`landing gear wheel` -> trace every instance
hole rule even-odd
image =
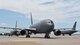
[[[45,34],[45,38],[50,38],[50,36],[46,36]]]
[[[66,36],[64,34],[61,35]]]
[[[26,38],[30,38],[30,35],[26,35]]]
[[[20,35],[15,35],[18,37]]]
[[[71,36],[71,34],[68,35]]]

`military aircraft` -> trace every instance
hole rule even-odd
[[[20,35],[18,30],[17,29],[17,22],[16,20],[15,28],[13,28],[13,31],[10,31],[9,36],[13,36],[14,35],[19,36]]]
[[[65,34],[69,34],[70,37],[73,33],[77,32],[76,27],[77,22],[75,22],[72,29],[65,29],[61,30],[61,33],[64,37]]]
[[[2,34],[4,35],[8,36],[6,35],[10,36],[14,36],[13,35],[19,36],[20,35],[18,30],[17,29],[17,20],[14,28],[10,27],[0,27],[0,28],[7,29],[12,29],[10,32]]]
[[[0,27],[0,28],[7,29],[12,29],[16,31],[12,31],[15,32],[17,32],[15,34],[18,32],[16,30],[20,30],[19,33],[21,35],[26,35],[26,38],[30,38],[30,35],[33,34],[45,34],[44,38],[50,38],[50,35],[49,35],[53,30],[54,34],[54,35],[58,36],[61,35],[61,31],[59,30],[56,31],[54,28],[54,22],[52,20],[48,19],[43,20],[35,24],[33,24],[32,13],[30,13],[31,17],[31,24],[29,28],[24,28],[26,29],[21,28],[17,28],[17,26],[14,27],[16,28],[6,27]]]

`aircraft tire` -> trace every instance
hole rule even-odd
[[[61,35],[66,36],[64,34]]]
[[[68,35],[71,36],[71,34]]]
[[[50,36],[46,36],[46,34],[44,38],[50,38]]]
[[[26,35],[26,38],[30,38],[30,35]]]

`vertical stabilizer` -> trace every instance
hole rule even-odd
[[[76,26],[77,22],[75,22],[72,29],[75,30],[76,30]]]
[[[32,13],[30,13],[31,19],[31,26],[33,23]]]
[[[16,20],[15,26],[15,30],[18,30],[16,29],[17,27],[17,22]]]

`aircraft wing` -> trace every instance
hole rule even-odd
[[[73,28],[57,28],[59,29],[54,29],[57,30],[71,30]]]
[[[11,29],[16,30],[14,29],[19,30],[24,30],[33,31],[37,29],[35,28],[18,28],[6,27],[0,27],[0,28],[5,29]]]
[[[7,27],[0,27],[0,28],[5,29],[12,29],[15,30],[13,29],[23,30],[21,28],[17,28]]]

